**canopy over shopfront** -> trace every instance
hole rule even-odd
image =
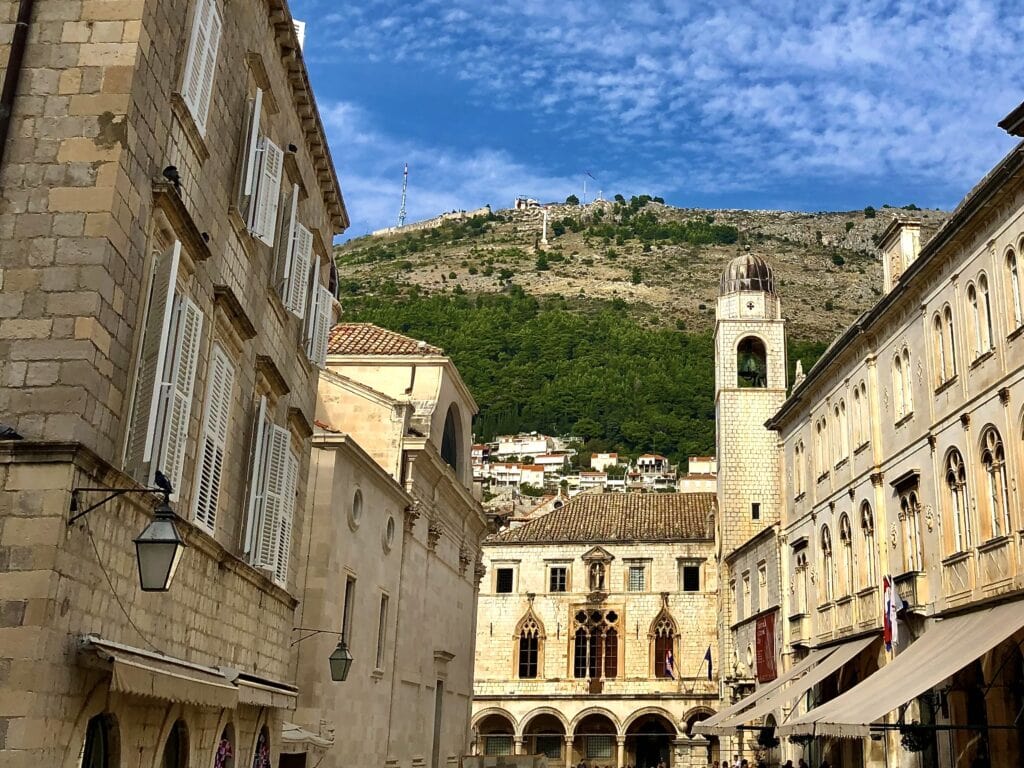
[[[885,666],[848,691],[791,722],[779,726],[778,735],[804,734],[854,738],[868,736],[873,725],[893,711],[934,687],[1008,638],[1024,626],[1024,601],[1017,601],[932,621],[922,635]]]
[[[876,639],[878,635],[871,635],[830,647],[812,650],[810,654],[786,674],[732,706],[710,718],[693,726],[696,734],[728,734],[755,720],[781,708],[793,706],[797,699],[817,684],[855,658]]]

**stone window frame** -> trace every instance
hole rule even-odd
[[[491,586],[494,595],[518,594],[518,583],[519,567],[520,561],[505,561],[496,561],[492,562],[493,577]],[[512,574],[511,590],[507,591],[499,591],[498,586],[499,572],[505,570],[510,570]]]
[[[702,558],[682,557],[677,558],[678,591],[683,594],[695,594],[705,591],[705,580],[704,567],[706,563],[706,559]],[[698,586],[696,590],[688,590],[684,588],[685,583],[684,568],[696,568]]]
[[[769,604],[767,561],[762,559],[757,564],[757,572],[758,576],[757,589],[758,600],[757,605],[757,613],[761,612],[767,609]]]
[[[545,562],[545,582],[548,594],[565,594],[572,591],[572,562],[569,558],[562,560],[553,560]],[[556,568],[562,568],[564,571],[564,589],[559,591],[551,590],[552,571]]]
[[[649,558],[623,558],[623,592],[638,594],[651,591],[651,580],[652,576],[651,569],[652,560]],[[641,575],[643,584],[641,589],[637,590],[632,589],[631,573],[634,568],[638,568],[642,571]]]

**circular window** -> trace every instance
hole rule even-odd
[[[752,668],[754,659],[752,647],[749,644],[746,649],[746,661],[748,668]]]
[[[351,506],[349,510],[349,524],[352,530],[356,530],[360,525],[363,513],[363,498],[361,490],[357,489],[354,493]]]
[[[396,528],[395,518],[393,516],[389,516],[385,526],[383,543],[385,551],[390,551],[394,543]]]

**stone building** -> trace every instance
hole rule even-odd
[[[321,377],[309,486],[309,530],[301,545],[298,623],[309,637],[298,644],[298,704],[292,720],[309,733],[336,730],[337,742],[318,766],[444,767],[454,765],[468,750],[477,588],[482,574],[480,542],[487,529],[482,507],[472,493],[470,422],[478,408],[450,359],[439,348],[369,324],[344,324],[330,330],[326,370]],[[347,681],[337,685],[325,677],[326,660],[339,639],[332,629],[340,631],[354,659]]]
[[[922,244],[917,221],[894,219],[879,243],[885,269],[884,292],[878,303],[837,339],[771,417],[767,426],[778,433],[782,467],[779,542],[782,577],[781,653],[788,669],[748,698],[699,726],[712,734],[746,725],[775,725],[786,754],[844,766],[1010,766],[1024,763],[1024,567],[1024,511],[1019,488],[1024,466],[1024,307],[1019,261],[1024,242],[1024,145],[1018,145],[973,189],[929,242]],[[1003,123],[1017,133],[1024,104]]]
[[[544,754],[552,765],[656,765],[661,758],[674,766],[703,766],[718,755],[716,741],[689,737],[689,726],[718,709],[719,687],[714,668],[708,669],[707,655],[716,644],[717,572],[714,561],[714,493],[656,494],[584,493],[542,516],[487,538],[483,547],[487,574],[480,590],[473,723],[477,755]]]
[[[281,0],[137,0],[109,2],[40,2],[18,28],[26,43],[0,174],[4,205],[0,215],[0,418],[8,428],[0,450],[0,763],[6,766],[222,765],[214,753],[230,751],[236,765],[268,766],[279,754],[283,714],[296,703],[291,657],[296,565],[291,545],[305,535],[304,498],[318,375],[335,306],[329,244],[349,223],[288,9]],[[167,592],[142,592],[133,541],[152,521],[155,482],[170,483],[175,526],[186,545]],[[105,489],[130,489],[69,525],[70,516],[106,499]],[[11,28],[20,4],[7,1],[2,16]]]

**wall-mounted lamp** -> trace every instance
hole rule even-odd
[[[292,642],[291,647],[309,638],[319,634],[333,634],[339,636],[339,642],[328,658],[331,680],[335,682],[342,682],[346,680],[354,658],[348,648],[342,632],[296,627],[292,630],[309,633]]]
[[[164,498],[155,509],[153,518],[135,540],[136,551],[141,590],[148,592],[164,592],[168,590],[186,545],[175,525],[175,514],[169,503],[170,484],[160,477],[162,488],[102,488],[80,487],[72,489],[69,513],[68,526],[115,498],[127,494],[140,494],[159,493]],[[107,493],[106,497],[84,509],[80,509],[79,493],[100,491]]]

